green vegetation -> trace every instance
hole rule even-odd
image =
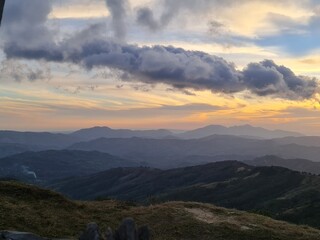
[[[108,226],[115,228],[124,217],[130,216],[134,218],[138,225],[149,224],[152,229],[153,239],[158,240],[176,240],[180,239],[189,240],[200,239],[205,240],[209,239],[220,240],[291,240],[318,240],[320,236],[320,231],[306,226],[297,226],[259,215],[217,207],[207,204],[176,202],[172,202],[148,206],[137,206],[123,202],[110,200],[106,201],[82,202],[71,201],[56,193],[16,182],[1,181],[0,186],[0,214],[2,218],[0,222],[0,229],[27,231],[47,237],[76,237],[86,224],[93,221],[98,223],[103,231]]]
[[[138,168],[114,169],[101,173],[78,178],[71,178],[57,182],[49,187],[74,199],[91,200],[104,197],[125,200],[131,200],[144,203],[159,203],[169,201],[184,201],[208,203],[223,207],[253,212],[263,213],[264,215],[298,224],[305,224],[319,228],[320,224],[320,177],[302,173],[279,167],[252,167],[236,161],[225,161],[204,165],[166,170],[157,170],[145,168]]]

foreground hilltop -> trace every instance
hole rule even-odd
[[[3,217],[0,223],[0,229],[24,231],[32,232],[41,236],[58,238],[64,237],[75,238],[88,222],[97,222],[103,229],[109,226],[115,228],[123,218],[129,216],[134,218],[138,225],[148,224],[152,230],[153,239],[158,240],[196,239],[233,240],[269,240],[273,239],[282,240],[318,240],[320,236],[320,231],[309,227],[293,225],[288,223],[274,220],[270,218],[245,212],[216,207],[209,204],[174,202],[148,206],[139,206],[125,202],[113,201],[73,202],[54,192],[15,182],[0,181],[0,213]]]

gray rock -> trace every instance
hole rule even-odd
[[[118,229],[115,233],[115,240],[136,240],[138,239],[137,235],[136,226],[134,220],[131,218],[127,218],[125,219],[124,219]]]
[[[105,234],[105,239],[108,240],[114,240],[113,233],[112,229],[109,227],[108,228]]]
[[[79,239],[80,240],[98,240],[100,239],[99,232],[99,228],[97,224],[95,223],[89,223],[86,228],[86,229],[81,235]]]
[[[148,226],[143,226],[139,228],[138,231],[138,240],[150,240],[150,231]]]
[[[1,231],[0,234],[0,239],[3,240],[47,240],[47,238],[42,238],[34,234],[25,232],[6,231]]]

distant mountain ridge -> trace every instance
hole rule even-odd
[[[29,132],[0,131],[0,157],[4,157],[28,151],[37,151],[71,149],[90,151],[99,151],[140,162],[145,162],[150,164],[150,166],[165,168],[193,165],[192,162],[185,164],[177,160],[190,156],[203,156],[212,157],[218,160],[230,159],[239,160],[251,159],[267,155],[275,155],[286,158],[296,158],[309,159],[315,161],[319,161],[320,137],[309,137],[296,133],[277,130],[273,131],[248,125],[229,127],[230,128],[216,125],[212,125],[203,128],[183,133],[175,133],[171,131],[163,129],[155,130],[144,130],[112,129],[108,127],[95,127],[76,131],[71,133]],[[285,135],[292,135],[287,137],[268,139],[265,138],[283,136]],[[206,162],[200,160],[200,164]],[[223,134],[212,134],[213,133],[225,133]]]
[[[69,134],[63,133],[39,132],[28,132],[10,131],[6,130],[0,131],[0,143],[11,143],[29,145],[34,145],[51,148],[63,148],[80,141],[88,141],[101,138],[130,138],[134,137],[156,139],[175,139],[180,138],[187,139],[202,138],[214,135],[231,135],[251,138],[264,139],[291,137],[301,137],[305,136],[299,133],[279,130],[268,130],[263,128],[246,125],[229,127],[225,127],[220,125],[210,125],[205,127],[181,133],[175,133],[169,130],[164,129],[148,130],[115,129],[107,127],[95,127],[78,130]],[[319,138],[319,146],[320,144],[320,136]]]
[[[249,160],[243,161],[245,163],[249,165],[256,166],[276,166],[283,167],[296,171],[309,173],[316,174],[320,174],[320,162],[314,162],[309,160],[303,159],[285,159],[275,156],[270,155],[268,156],[261,157],[253,160]]]
[[[153,130],[141,130],[119,129],[112,129],[108,127],[94,127],[92,128],[82,129],[72,133],[70,135],[84,140],[87,141],[96,139],[101,138],[130,138],[134,137],[149,138],[164,138],[173,135],[171,131],[163,129]]]
[[[30,151],[39,151],[43,149],[39,146],[27,145],[17,143],[0,143],[0,158],[2,158],[8,156],[25,152]]]
[[[89,152],[81,151],[59,150],[47,150],[49,151],[33,152],[27,152],[7,157],[0,159],[0,178],[10,177],[26,181],[39,182],[45,182],[51,180],[78,176],[82,176],[95,173],[113,168],[122,167],[138,167],[140,164],[104,153],[93,151]]]
[[[68,146],[76,142],[81,141],[81,139],[72,136],[67,134],[58,133],[42,132],[28,132],[6,131],[0,131],[0,143],[10,143],[37,146],[43,148],[60,149]]]
[[[143,161],[148,162],[150,166],[162,168],[169,168],[183,165],[183,162],[177,160],[192,156],[204,156],[216,158],[218,160],[223,160],[218,156],[234,156],[233,160],[237,160],[252,159],[268,155],[275,155],[284,158],[300,158],[320,162],[320,147],[312,147],[293,144],[282,145],[273,140],[260,140],[228,135],[215,135],[200,139],[189,139],[185,140],[179,139],[145,139],[141,138],[121,139],[112,139],[102,138],[87,142],[83,142],[72,145],[69,149],[91,151],[98,151],[110,153],[110,154],[140,162]],[[200,161],[196,160],[196,164]],[[189,158],[189,162],[192,163]]]
[[[287,137],[275,139],[273,140],[279,144],[285,145],[288,144],[294,144],[298,145],[309,146],[320,147],[320,136],[310,136],[292,137],[289,136]]]
[[[202,128],[197,129],[185,132],[178,135],[180,137],[185,139],[202,138],[207,137],[211,135],[225,135],[244,136],[261,138],[266,139],[279,138],[292,136],[295,137],[300,137],[305,135],[295,132],[279,130],[269,130],[264,128],[258,127],[254,127],[250,125],[244,125],[228,127],[223,126],[219,125],[210,125]]]

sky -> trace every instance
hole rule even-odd
[[[95,126],[108,126],[114,128],[152,129],[156,128],[179,129],[191,129],[211,124],[219,124],[228,126],[247,124],[268,128],[298,131],[308,135],[320,135],[320,42],[320,0],[276,0],[196,0],[11,0],[6,2],[0,34],[0,129],[27,131],[66,131]]]

